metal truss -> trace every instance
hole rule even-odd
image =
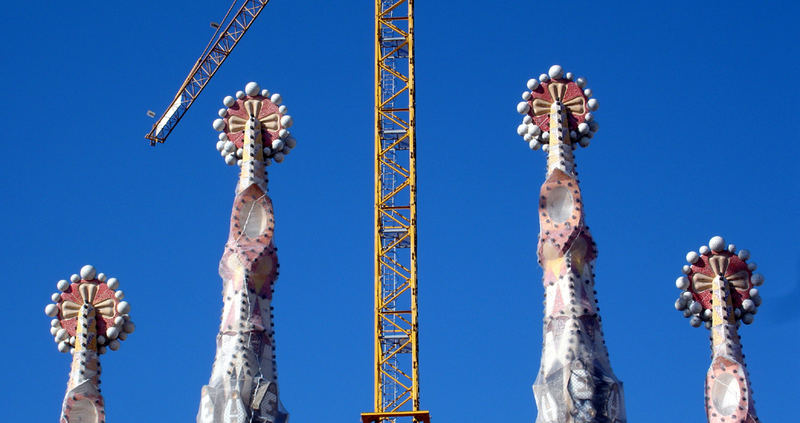
[[[219,35],[215,42],[209,45],[195,64],[167,109],[153,126],[151,131],[144,137],[149,140],[151,146],[164,142],[200,93],[238,43],[270,0],[246,0],[223,30],[218,29],[214,36]],[[227,20],[227,15],[221,24]]]
[[[376,0],[375,51],[376,60],[375,77],[375,223],[375,397],[374,413],[362,413],[363,423],[408,421],[429,422],[429,412],[419,410],[418,334],[417,305],[417,269],[415,123],[413,12],[413,0]]]

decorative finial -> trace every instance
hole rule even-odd
[[[220,132],[216,147],[228,165],[242,165],[243,161],[253,160],[263,161],[264,165],[270,165],[271,161],[282,162],[284,158],[296,145],[296,140],[288,131],[294,122],[285,105],[281,105],[282,97],[277,93],[270,94],[268,90],[262,90],[257,82],[249,82],[243,91],[238,91],[235,98],[229,95],[222,100],[225,107],[218,111],[219,118],[213,122],[213,128]]]
[[[683,291],[675,302],[675,308],[683,313],[693,327],[698,327],[704,324],[706,328],[711,328],[713,311],[712,304],[712,287],[715,277],[722,276],[730,288],[730,296],[732,319],[747,324],[751,324],[762,301],[757,287],[765,281],[763,275],[755,273],[756,263],[746,263],[750,256],[749,250],[739,250],[732,244],[726,246],[725,241],[721,236],[715,236],[705,245],[698,249],[699,253],[695,251],[687,252],[686,259],[688,265],[684,267],[683,276],[676,278],[676,287]]]
[[[119,283],[116,278],[107,278],[105,274],[97,272],[93,266],[87,265],[81,268],[78,274],[73,274],[69,281],[61,280],[55,285],[60,292],[51,295],[52,303],[45,306],[45,313],[52,318],[50,331],[61,352],[70,352],[73,357],[67,392],[62,406],[61,423],[77,421],[92,423],[101,423],[105,420],[104,403],[99,387],[100,364],[98,355],[105,353],[107,349],[117,350],[124,339],[136,328],[129,315],[130,305],[124,300],[124,292],[118,289]]]
[[[751,254],[746,250],[738,250],[734,244],[727,245],[721,236],[713,236],[708,244],[700,247],[699,252],[691,251],[686,254],[687,265],[682,266],[684,275],[677,278],[676,287],[683,291],[675,302],[675,308],[689,319],[691,326],[698,327],[702,325],[711,330],[712,363],[707,373],[705,395],[708,423],[740,422],[755,423],[759,420],[756,415],[750,382],[738,333],[739,322],[751,324],[762,301],[758,288],[764,281],[764,276],[753,272],[757,269],[755,263],[746,263]]]
[[[596,99],[592,98],[592,91],[586,87],[586,79],[582,77],[575,79],[571,72],[565,72],[560,65],[552,65],[547,74],[541,74],[538,80],[534,78],[528,80],[527,85],[528,91],[522,92],[522,101],[517,106],[517,112],[524,115],[522,123],[517,127],[517,133],[528,143],[531,149],[536,150],[542,147],[546,152],[549,148],[552,138],[550,117],[554,103],[559,103],[563,106],[567,122],[563,127],[562,142],[573,145],[589,146],[589,141],[598,130],[598,125],[592,112],[596,111],[599,105]]]

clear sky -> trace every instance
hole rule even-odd
[[[795,420],[800,368],[800,255],[794,250],[798,235],[798,133],[796,116],[800,59],[797,18],[800,9],[795,2],[647,2],[417,1],[417,70],[421,356],[422,403],[436,422],[533,422],[536,412],[531,389],[539,364],[543,291],[535,254],[538,190],[544,176],[545,155],[530,151],[514,131],[521,118],[514,110],[526,81],[556,63],[586,78],[600,102],[600,129],[591,146],[576,153],[588,221],[599,247],[596,284],[613,370],[623,382],[630,422],[704,422],[703,381],[709,362],[708,331],[694,328],[672,307],[684,255],[717,234],[750,251],[765,277],[764,302],[754,324],[741,330],[759,416],[766,422]],[[226,239],[237,170],[220,161],[211,124],[223,98],[253,80],[282,95],[294,119],[298,148],[270,173],[270,193],[275,204],[281,274],[274,299],[280,394],[294,422],[353,422],[372,407],[373,2],[272,1],[164,145],[151,149],[142,138],[153,123],[145,111],[163,112],[213,31],[208,22],[220,19],[229,4],[225,1],[171,0],[154,2],[11,2],[4,7],[1,106],[6,153],[0,171],[2,260],[7,303],[0,316],[8,324],[0,355],[2,421],[56,422],[67,381],[69,357],[56,351],[43,310],[56,283],[88,263],[121,281],[138,328],[119,350],[103,356],[103,389],[110,423],[195,421],[201,387],[210,375],[221,305],[218,263]]]

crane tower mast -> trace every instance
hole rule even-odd
[[[417,283],[417,248],[414,52],[413,0],[375,0],[375,272],[375,326],[374,355],[375,361],[374,412],[361,414],[362,422],[429,422],[429,412],[420,410],[419,397]]]

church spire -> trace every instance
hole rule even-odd
[[[79,274],[73,274],[69,280],[60,280],[57,284],[58,292],[51,295],[53,303],[46,306],[45,313],[52,318],[51,331],[59,351],[72,354],[72,364],[60,419],[60,423],[105,423],[104,399],[100,392],[100,378],[101,369],[99,357],[109,349],[118,350],[121,341],[126,339],[128,334],[133,332],[135,327],[129,316],[130,306],[125,300],[123,291],[118,289],[119,281],[115,278],[108,278],[102,273],[98,274],[92,265],[82,267]]]
[[[538,244],[539,263],[542,267],[546,301],[543,331],[543,348],[539,372],[533,387],[538,410],[537,423],[622,423],[626,422],[622,384],[613,374],[603,336],[595,297],[593,264],[597,254],[596,246],[585,223],[584,207],[578,182],[573,153],[578,145],[586,147],[598,128],[592,112],[599,108],[584,78],[578,78],[556,65],[537,79],[529,80],[516,111],[525,116],[517,131],[534,151],[540,148],[548,154],[546,179],[540,189],[539,206],[540,233]]]
[[[275,228],[272,201],[268,195],[266,167],[273,161],[280,163],[295,145],[295,141],[287,129],[293,124],[280,95],[261,90],[258,84],[251,82],[234,97],[228,96],[222,101],[226,107],[219,111],[220,118],[214,121],[213,128],[220,131],[217,149],[229,165],[238,165],[240,169],[230,222],[229,237],[218,269],[223,281],[223,314],[217,341],[217,350],[209,383],[202,388],[200,408],[197,415],[197,423],[242,423],[259,422],[282,423],[289,418],[279,399],[274,342],[273,319],[271,302],[279,266],[273,237]]]

